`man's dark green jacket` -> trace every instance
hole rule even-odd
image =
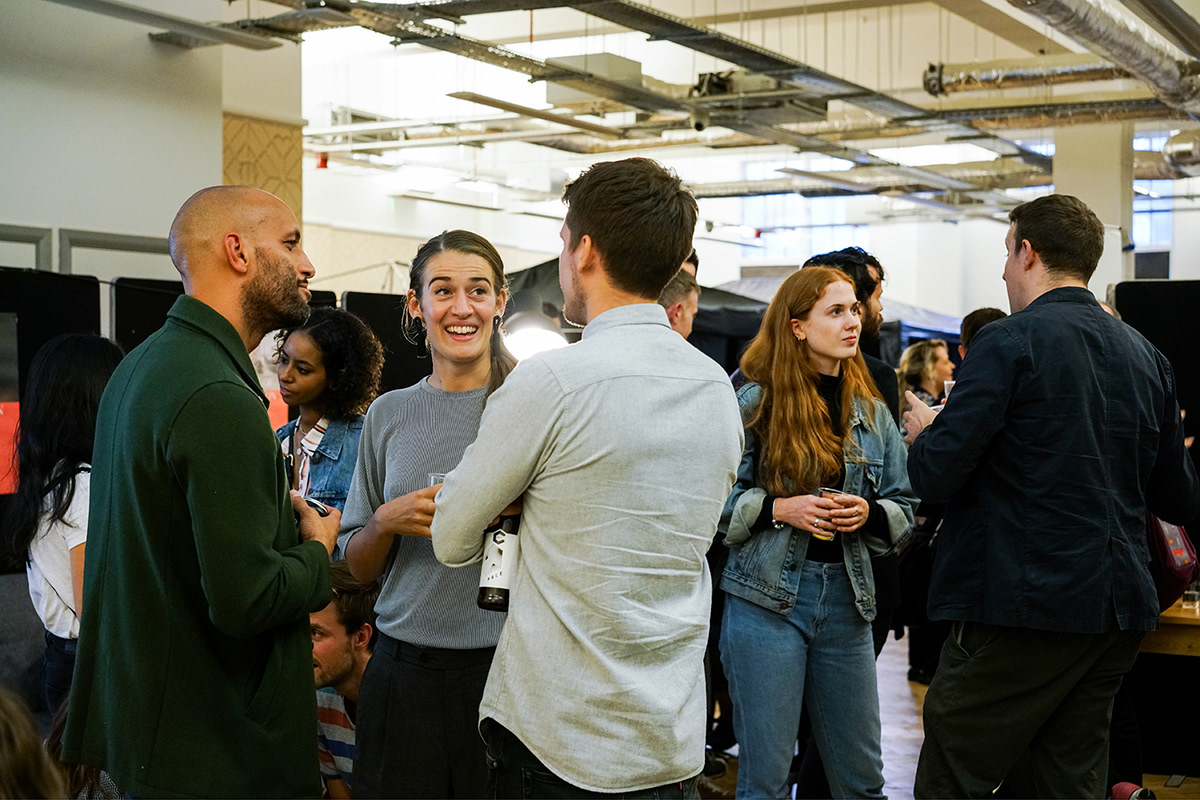
[[[105,390],[97,422],[81,628],[63,760],[102,767],[122,787],[137,797],[227,797],[314,796],[321,790],[316,752],[316,714],[308,614],[329,602],[328,556],[320,542],[301,543],[289,499],[286,469],[251,362],[235,327],[210,307],[185,295],[173,305],[166,325],[124,359]]]

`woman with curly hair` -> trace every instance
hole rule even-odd
[[[774,798],[790,796],[787,786],[802,708],[808,712],[833,797],[883,797],[881,729],[871,624],[876,612],[871,554],[884,552],[909,531],[916,503],[908,481],[904,442],[869,373],[858,347],[862,313],[848,276],[831,268],[809,267],[791,275],[779,289],[739,364],[748,381],[736,394],[746,431],[745,452],[720,524],[731,553],[720,585],[727,594],[720,646],[734,708],[733,723],[740,747],[737,798]]]
[[[278,332],[276,358],[281,395],[287,405],[298,409],[298,417],[276,431],[290,466],[292,487],[305,495],[342,511],[354,471],[366,409],[378,392],[383,363],[383,349],[378,339],[359,318],[341,309],[317,307],[304,324]]]
[[[944,392],[944,382],[952,380],[955,368],[949,356],[947,343],[940,339],[930,339],[916,342],[909,346],[901,356],[900,367],[900,376],[905,388],[912,391],[926,404],[932,406],[937,405]]]
[[[507,282],[501,257],[484,236],[454,229],[434,237],[421,246],[412,262],[405,318],[406,335],[424,341],[431,357],[432,375],[412,386],[383,394],[368,411],[358,465],[342,520],[339,541],[351,570],[360,581],[381,580],[382,589],[376,605],[378,641],[363,677],[357,710],[358,742],[353,775],[355,797],[417,798],[484,797],[487,790],[487,761],[477,717],[487,676],[506,615],[477,607],[478,570],[446,568],[434,554],[429,532],[442,475],[454,469],[477,434],[488,396],[499,387],[517,362],[501,342],[500,323],[507,300]]]

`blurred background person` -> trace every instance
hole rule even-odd
[[[722,528],[732,553],[721,584],[727,595],[720,648],[736,710],[734,721],[739,747],[738,798],[790,797],[787,785],[802,708],[807,708],[833,797],[883,797],[879,710],[871,622],[876,612],[870,553],[884,551],[908,532],[916,502],[909,487],[902,439],[869,374],[858,347],[862,314],[852,282],[838,270],[812,266],[790,276],[780,287],[740,365],[749,382],[737,392],[747,439],[736,483],[722,515]]]
[[[46,649],[43,670],[43,689],[48,710],[54,715],[70,692],[82,605],[84,560],[90,495],[90,473],[98,407],[102,393],[124,353],[113,341],[94,335],[68,334],[51,339],[34,356],[22,400],[16,449],[18,481],[3,532],[11,558],[25,562],[31,600],[45,629]]]
[[[4,687],[0,687],[0,798],[66,798],[64,776],[44,747],[30,711],[18,696]]]
[[[328,796],[335,799],[352,797],[356,745],[356,713],[363,675],[374,648],[376,615],[374,607],[379,595],[379,585],[375,581],[364,583],[356,580],[344,560],[336,560],[329,565],[333,600],[321,611],[309,614],[312,635],[314,677],[317,690],[318,752],[322,776]]]
[[[365,412],[377,394],[384,360],[381,343],[358,317],[340,309],[316,307],[304,324],[278,331],[275,357],[283,402],[298,410],[298,417],[276,430],[288,461],[291,486],[306,496],[342,511],[354,471]]]
[[[960,326],[960,342],[958,349],[960,360],[966,357],[970,342],[982,327],[997,320],[1005,318],[1007,314],[1000,309],[989,307],[984,307],[968,313],[963,319]]]
[[[955,367],[949,357],[947,343],[939,338],[914,342],[904,351],[901,357],[899,371],[901,382],[905,389],[912,391],[926,404],[931,406],[939,404],[944,393],[944,382],[952,380]]]
[[[663,289],[658,301],[665,311],[672,329],[687,339],[691,333],[695,316],[698,311],[698,303],[701,290],[693,274],[682,267]]]
[[[379,641],[363,677],[357,720],[358,737],[354,791],[356,797],[483,797],[488,783],[484,743],[478,732],[479,705],[505,615],[477,607],[478,570],[452,570],[437,561],[428,537],[441,477],[456,467],[468,445],[475,439],[487,396],[499,386],[517,362],[503,345],[499,330],[507,299],[507,281],[500,256],[486,239],[469,231],[444,231],[421,246],[411,265],[406,322],[413,336],[424,341],[432,360],[432,375],[412,387],[383,394],[367,412],[356,470],[347,501],[339,541],[351,570],[360,581],[383,580],[377,605]]]

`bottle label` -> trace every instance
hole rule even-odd
[[[509,589],[513,570],[515,566],[519,548],[519,538],[517,534],[517,518],[504,518],[498,527],[485,531],[488,537],[485,549],[480,583],[481,587],[500,589]]]

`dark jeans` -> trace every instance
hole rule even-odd
[[[380,634],[375,650],[365,670],[357,706],[354,793],[356,798],[483,798],[488,777],[484,745],[478,730],[479,708],[495,648],[456,650],[417,647]]]
[[[43,667],[43,689],[48,711],[53,716],[69,695],[74,668],[77,640],[61,638],[47,631],[45,635],[46,645]]]
[[[1140,631],[1116,631],[1099,634],[1062,633],[961,622],[955,623],[924,703],[925,741],[921,751],[914,790],[916,798],[958,798],[989,797],[1003,780],[1008,797],[1105,797],[1109,724],[1114,695],[1134,660],[1144,633]]]
[[[578,787],[563,780],[552,772],[513,734],[493,719],[484,719],[482,729],[487,742],[488,782],[487,798],[513,798],[521,800],[573,800],[577,798],[591,798],[667,800],[699,800],[697,787],[698,775],[684,781],[630,792],[595,792]]]

